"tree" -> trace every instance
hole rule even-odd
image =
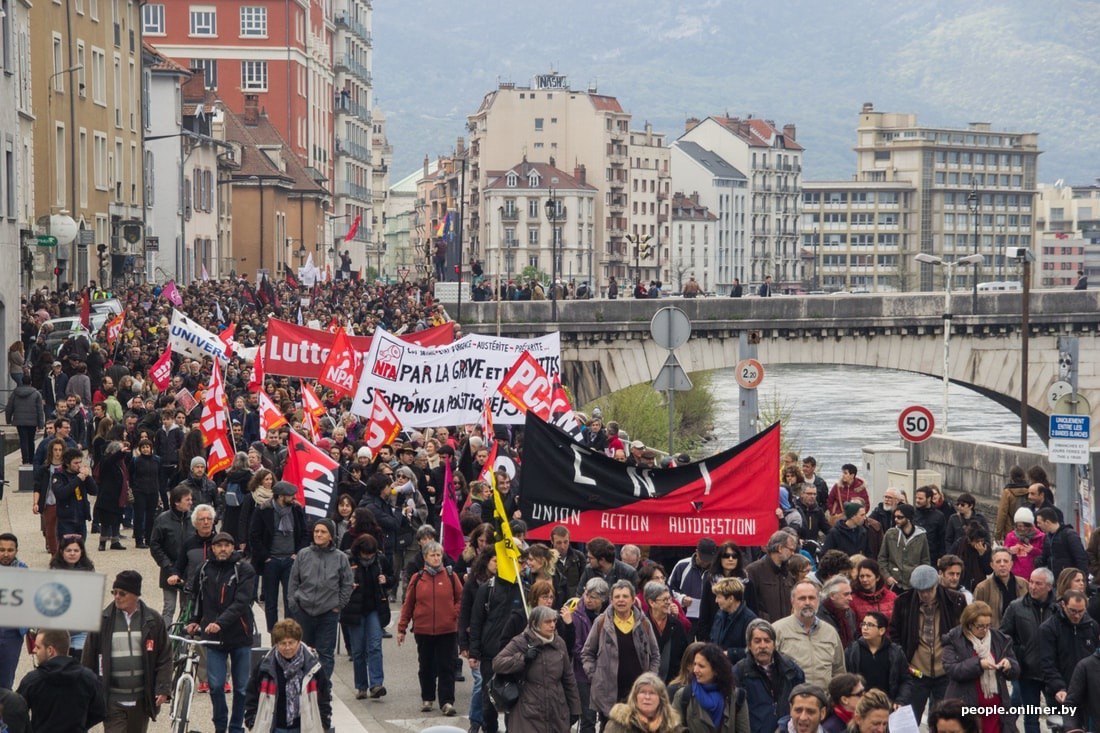
[[[525,283],[531,280],[536,280],[541,283],[549,283],[549,278],[546,273],[534,266],[528,265],[521,272],[521,277]]]

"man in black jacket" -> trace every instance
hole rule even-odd
[[[256,509],[252,516],[249,538],[249,545],[256,574],[263,578],[265,613],[269,633],[279,619],[278,612],[279,586],[283,587],[284,617],[290,618],[288,590],[291,570],[296,554],[309,544],[311,538],[307,535],[304,508],[296,502],[297,488],[289,482],[279,481],[273,486],[273,498]]]
[[[190,634],[201,633],[204,639],[220,642],[219,646],[207,647],[207,673],[213,712],[214,731],[243,731],[246,690],[249,678],[254,622],[251,606],[255,587],[255,570],[235,550],[235,539],[230,533],[220,532],[211,541],[213,557],[205,562],[193,581],[191,592],[196,601],[195,620],[186,628]],[[227,664],[231,664],[233,697],[232,716],[227,709],[224,687],[227,677]]]
[[[776,634],[771,624],[761,618],[749,622],[746,633],[749,656],[734,665],[733,672],[735,683],[744,690],[749,705],[750,731],[776,731],[779,720],[789,714],[789,693],[797,686],[805,682],[804,672],[794,660],[776,650]]]
[[[931,486],[923,486],[916,489],[915,496],[915,510],[914,524],[924,529],[927,535],[931,566],[935,566],[937,561],[945,552],[946,520],[942,511],[935,507],[933,499],[934,492]]]
[[[1074,567],[1078,569],[1088,578],[1089,573],[1088,558],[1080,538],[1072,527],[1062,523],[1055,509],[1051,507],[1044,507],[1036,514],[1036,524],[1046,535],[1042,552],[1036,565],[1050,568],[1056,579],[1065,568]]]
[[[172,684],[172,656],[165,624],[161,616],[140,600],[142,577],[135,570],[119,572],[112,586],[113,601],[103,612],[99,631],[89,634],[84,647],[82,664],[99,675],[106,690],[106,730],[145,731],[150,720],[155,720],[159,709],[170,697]],[[140,634],[139,644],[131,643],[135,633]]]
[[[1032,572],[1028,582],[1028,593],[1010,603],[1001,620],[1000,630],[1013,640],[1015,654],[1020,666],[1020,678],[1013,691],[1013,705],[1027,705],[1031,711],[1038,706],[1043,685],[1043,675],[1040,656],[1040,626],[1050,618],[1054,608],[1053,595],[1054,576],[1048,568],[1037,568]],[[1037,713],[1024,714],[1024,733],[1039,733],[1040,727]]]
[[[588,565],[583,572],[577,588],[577,596],[582,595],[587,581],[595,577],[599,577],[605,580],[610,588],[616,581],[625,579],[636,585],[637,581],[637,572],[627,564],[615,558],[615,545],[604,538],[597,537],[587,542],[587,555]]]
[[[516,613],[522,614],[524,610],[518,585],[502,580],[496,575],[479,588],[474,601],[470,630],[469,662],[471,669],[480,669],[483,681],[482,694],[482,713],[485,733],[498,733],[498,714],[489,697],[489,682],[492,678],[492,660],[510,639],[504,638],[504,629],[510,617]]]
[[[911,667],[922,673],[913,680],[913,691],[910,699],[916,719],[920,720],[927,703],[934,705],[942,700],[947,689],[948,679],[942,660],[942,649],[938,640],[958,624],[962,612],[967,604],[964,595],[939,584],[939,573],[929,565],[920,565],[912,571],[910,578],[911,589],[900,594],[895,601],[889,635],[892,640],[901,646]]]
[[[87,730],[105,720],[106,710],[105,699],[100,681],[94,672],[82,666],[79,661],[69,656],[69,633],[63,630],[42,630],[37,635],[35,645],[36,668],[27,674],[20,683],[17,692],[26,701],[30,714],[32,730],[36,733],[49,733],[56,731]]]
[[[184,542],[194,533],[194,527],[191,521],[190,513],[193,501],[190,489],[185,486],[178,486],[169,493],[169,508],[155,518],[149,540],[150,553],[160,569],[159,578],[159,585],[163,593],[163,606],[162,615],[168,623],[172,623],[178,604],[178,599],[182,587],[167,583],[180,556]]]
[[[1098,647],[1098,626],[1096,621],[1086,615],[1086,596],[1081,591],[1071,590],[1066,592],[1052,616],[1040,626],[1040,659],[1046,694],[1051,704],[1065,703],[1069,683],[1074,669],[1079,661],[1094,653]]]
[[[1066,700],[1066,707],[1074,711],[1065,721],[1065,728],[1072,733],[1096,730],[1100,723],[1100,695],[1095,694],[1100,688],[1100,649],[1080,662],[1073,672]]]

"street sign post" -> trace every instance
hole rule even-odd
[[[56,237],[49,235],[38,235],[36,238],[36,245],[42,247],[57,247],[58,241]]]
[[[668,437],[669,455],[674,452],[674,396],[676,391],[686,391],[692,388],[691,381],[680,365],[673,352],[677,348],[687,342],[691,334],[691,321],[684,311],[675,307],[664,307],[657,310],[651,320],[650,330],[656,344],[669,352],[665,363],[654,381],[653,385],[656,390],[665,392],[667,401],[669,433]]]
[[[670,353],[652,385],[655,390],[664,392],[675,391],[689,391],[693,386],[689,377],[679,363],[674,354]]]
[[[1088,464],[1090,460],[1089,447],[1091,428],[1090,415],[1053,414],[1049,416],[1049,432],[1048,457],[1051,463],[1063,463],[1081,465]]]
[[[751,390],[758,388],[764,377],[764,368],[758,360],[754,358],[747,358],[739,361],[736,367],[735,379],[740,387]]]
[[[898,430],[903,439],[911,443],[918,443],[927,440],[934,433],[935,423],[933,415],[929,409],[920,405],[910,405],[902,410],[897,420]]]

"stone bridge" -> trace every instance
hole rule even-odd
[[[649,334],[649,322],[656,309],[670,304],[682,308],[693,321],[692,338],[675,353],[687,372],[734,367],[738,360],[738,336],[743,332],[759,332],[758,358],[765,364],[820,364],[857,365],[913,372],[943,378],[943,293],[908,293],[902,294],[752,298],[560,301],[556,328],[562,333],[563,381],[573,389],[578,404],[654,378],[666,356]],[[974,304],[969,293],[957,293],[953,299],[954,323],[951,342],[951,380],[991,398],[1018,414],[1020,407],[1021,323],[1022,293],[981,293]],[[1041,436],[1047,436],[1047,388],[1059,378],[1057,338],[1066,334],[1079,336],[1079,390],[1091,403],[1094,422],[1100,414],[1100,291],[1060,291],[1033,291],[1030,296],[1029,423]],[[493,303],[463,303],[461,316],[465,330],[519,337],[543,334],[554,328],[549,301],[538,301],[499,304]]]

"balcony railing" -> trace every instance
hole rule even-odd
[[[372,77],[370,71],[350,54],[345,53],[336,55],[333,62],[334,71],[349,73],[357,77],[367,86],[372,86]]]
[[[504,209],[501,215],[503,221],[518,221],[519,217],[519,209],[511,209],[513,210]]]
[[[338,137],[335,142],[336,154],[347,155],[361,161],[369,163],[371,160],[371,154],[370,149],[365,146]]]
[[[337,93],[334,99],[334,107],[337,114],[347,114],[353,116],[368,126],[372,125],[372,115],[369,109],[348,97]]]
[[[335,24],[339,27],[344,28],[360,38],[368,47],[371,46],[372,40],[371,32],[363,25],[358,21],[351,17],[346,11],[338,12],[335,18]]]
[[[339,196],[346,196],[364,202],[370,202],[372,199],[372,193],[370,187],[364,186],[347,181],[337,181],[335,193]]]

